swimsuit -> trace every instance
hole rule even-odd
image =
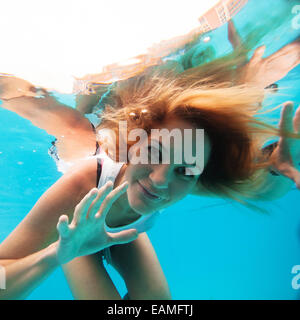
[[[109,180],[114,184],[115,179],[124,163],[120,162],[116,162],[111,159],[106,153],[101,151],[97,156],[97,187],[100,188]],[[157,211],[152,214],[143,216],[142,216],[135,221],[127,225],[115,228],[111,228],[105,224],[105,230],[110,233],[114,233],[134,228],[140,233],[144,232],[150,229],[155,223],[161,212],[162,211]],[[107,263],[111,264],[111,259],[110,248],[106,248],[102,250],[102,255],[103,259],[105,259]]]
[[[56,139],[51,142],[52,146],[48,149],[48,153],[53,160],[55,161],[57,168],[58,171],[64,173],[70,168],[71,168],[73,164],[72,162],[68,162],[60,158],[58,154],[56,143],[57,139]],[[91,124],[91,128],[94,132],[96,135],[96,130],[95,128],[101,123],[101,119],[96,114],[92,113],[90,114],[86,114],[85,117],[89,120]],[[97,154],[99,150],[99,146],[98,142],[96,142],[95,155]]]

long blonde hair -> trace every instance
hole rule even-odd
[[[119,134],[119,121],[127,121],[127,135],[131,129],[142,128],[148,132],[168,119],[175,117],[188,121],[196,128],[203,128],[208,135],[212,146],[211,154],[207,164],[198,181],[199,191],[195,193],[203,196],[203,187],[210,192],[218,196],[237,200],[250,199],[261,186],[268,172],[269,160],[262,156],[261,149],[266,139],[280,134],[278,129],[259,120],[257,116],[265,94],[264,90],[242,85],[232,85],[228,79],[231,69],[226,73],[229,65],[220,63],[210,70],[226,75],[225,82],[220,81],[220,76],[208,75],[205,67],[206,77],[197,78],[201,71],[198,67],[179,74],[175,71],[163,69],[149,70],[140,75],[119,83],[115,87],[101,117],[102,121],[98,129],[108,128],[114,131],[117,138]],[[287,132],[283,133],[294,138],[299,136]],[[131,142],[127,142],[130,148]]]

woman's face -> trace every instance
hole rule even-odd
[[[195,186],[200,175],[200,171],[195,172],[194,168],[197,163],[195,160],[193,164],[188,164],[184,162],[185,145],[192,148],[194,155],[196,148],[196,130],[189,122],[177,119],[171,119],[156,129],[167,129],[170,133],[172,129],[178,129],[182,137],[182,141],[171,139],[169,140],[170,160],[168,163],[156,162],[156,164],[151,161],[151,153],[159,152],[160,159],[166,147],[165,143],[159,134],[152,134],[137,147],[134,145],[130,151],[142,150],[146,148],[149,152],[149,160],[147,164],[137,164],[129,163],[125,172],[125,179],[129,183],[127,194],[130,207],[136,212],[142,215],[146,215],[171,205],[183,198],[192,191]],[[204,134],[204,141],[197,141],[202,144],[202,154],[204,167],[206,164],[210,154],[210,145],[208,137]],[[192,134],[189,139],[185,139],[184,134],[184,129],[189,129]],[[179,163],[175,157],[179,155],[180,152],[183,160]],[[151,140],[154,142],[156,150],[151,147]],[[186,174],[192,172],[194,174]]]

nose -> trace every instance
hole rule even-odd
[[[172,169],[170,165],[168,164],[160,164],[154,166],[152,171],[149,176],[150,179],[152,183],[152,185],[158,189],[161,189],[168,188],[171,177],[171,171]]]

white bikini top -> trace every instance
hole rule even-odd
[[[98,185],[98,188],[102,187],[106,182],[110,180],[113,184],[120,170],[124,163],[122,162],[116,162],[109,157],[104,151],[101,152],[96,156],[102,159],[102,168],[100,177]],[[134,228],[140,233],[144,232],[151,228],[155,223],[161,212],[162,211],[157,211],[152,214],[144,216],[142,216],[135,221],[127,225],[115,228],[111,228],[105,224],[105,228],[107,232],[116,233],[125,230]]]

